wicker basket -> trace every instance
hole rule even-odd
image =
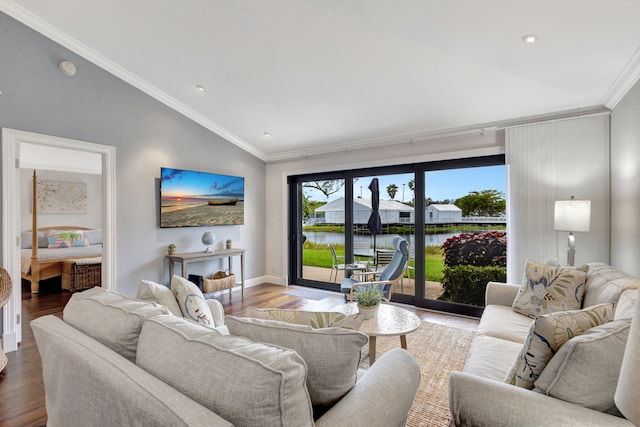
[[[101,257],[96,258],[74,259],[67,260],[63,262],[62,281],[62,288],[71,291],[81,290],[97,286],[101,286]]]
[[[235,274],[228,274],[222,271],[218,271],[218,272],[210,276],[205,276],[203,279],[203,291],[206,293],[213,292],[221,290],[229,289],[235,286]]]

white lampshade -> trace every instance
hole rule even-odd
[[[625,417],[636,425],[640,425],[640,352],[640,291],[638,291],[639,297],[630,330],[615,394],[614,399],[616,406]]]
[[[574,232],[590,232],[590,224],[591,200],[578,200],[572,199],[570,200],[555,201],[554,226],[555,230]]]

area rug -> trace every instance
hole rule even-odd
[[[298,297],[315,300],[321,300],[328,297],[335,295],[331,293],[318,290],[294,288],[284,292],[285,294]]]
[[[451,371],[462,371],[470,345],[475,333],[471,331],[427,322],[423,322],[419,329],[412,333],[407,335],[407,344],[408,350],[417,360],[420,366],[421,374],[421,381],[416,397],[408,415],[407,426],[416,427],[449,426],[450,418],[448,399],[448,387],[449,375]],[[396,337],[377,337],[376,354],[378,360],[384,352],[400,347],[400,338]],[[368,346],[364,346],[360,368],[367,369],[369,365]]]

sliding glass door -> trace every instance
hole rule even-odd
[[[409,261],[403,279],[393,288],[393,300],[423,307],[474,315],[479,313],[483,302],[478,299],[485,286],[484,279],[493,273],[498,281],[506,263],[505,168],[503,155],[478,158],[346,171],[290,177],[290,283],[338,291],[341,279],[359,270],[379,270],[384,269],[385,255],[393,252],[393,237],[400,236],[409,242]],[[373,181],[377,181],[379,211],[381,228],[373,234],[368,225],[375,199]],[[453,257],[450,253],[464,254],[470,250],[490,253],[489,260],[466,256]],[[484,249],[491,243],[490,252]]]

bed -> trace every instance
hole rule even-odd
[[[102,256],[102,231],[98,229],[91,229],[80,226],[54,226],[38,228],[36,170],[33,174],[32,203],[32,226],[31,230],[21,232],[21,277],[31,283],[31,293],[39,293],[39,281],[63,275],[63,262],[72,259],[95,257]]]
[[[63,262],[70,259],[101,257],[103,248],[101,234],[101,230],[77,226],[53,226],[49,227],[38,228],[34,245],[31,231],[25,231],[21,233],[22,246],[21,253],[21,277],[31,282],[31,293],[39,293],[39,281],[55,277],[62,276],[63,268]],[[73,247],[49,247],[49,237],[60,235],[69,234],[76,231],[81,232],[89,246]]]

